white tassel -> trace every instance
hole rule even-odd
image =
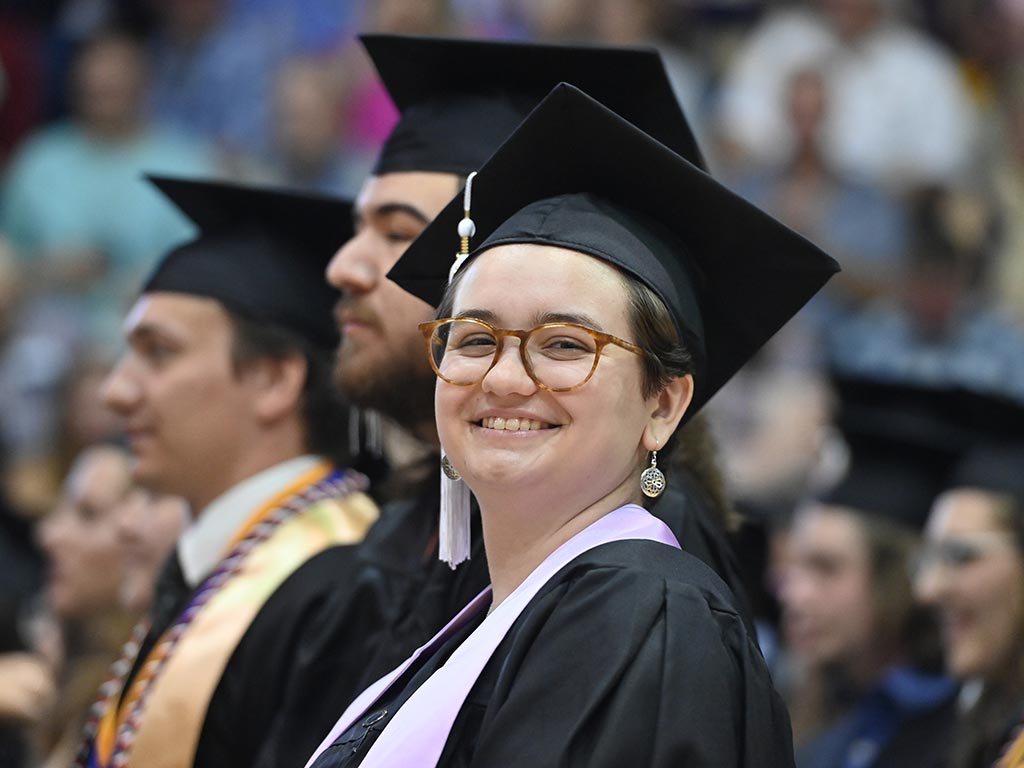
[[[470,528],[470,490],[462,479],[451,479],[442,466],[441,473],[441,502],[439,529],[439,558],[448,564],[451,569],[470,558],[471,535]]]

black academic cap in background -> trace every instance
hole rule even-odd
[[[819,503],[845,508],[860,514],[884,519],[918,531],[924,526],[935,498],[942,492],[952,466],[950,458],[942,452],[930,452],[918,446],[878,445],[870,449],[861,445],[852,455],[850,464],[842,480],[827,492],[818,497]]]
[[[326,283],[325,269],[336,250],[352,236],[351,202],[330,197],[217,182],[150,176],[149,180],[200,228],[198,237],[168,252],[142,287],[142,292],[176,292],[214,299],[246,317],[279,325],[299,334],[318,347],[333,352],[339,341],[332,309],[340,294]]]
[[[893,520],[915,528],[923,527],[936,496],[960,479],[987,477],[993,483],[1013,465],[1012,451],[1000,459],[992,441],[1024,440],[1024,409],[1009,400],[959,387],[935,386],[831,372],[831,382],[839,400],[835,421],[851,452],[851,464],[846,477],[820,500]],[[1024,455],[1017,454],[1017,462],[1024,460]]]
[[[509,242],[553,245],[592,255],[641,280],[663,300],[695,361],[695,393],[686,417],[690,418],[838,269],[838,265],[818,248],[731,191],[651,137],[570,84],[558,85],[481,169],[472,184],[471,214],[475,224],[474,253]],[[436,307],[444,291],[453,257],[459,246],[458,225],[463,216],[463,195],[453,200],[405,252],[388,276],[402,287]]]
[[[977,445],[965,455],[952,474],[948,488],[973,488],[997,494],[1010,495],[1024,510],[1024,434],[1016,442],[982,443]]]
[[[401,116],[382,149],[374,172],[427,171],[465,175],[478,169],[552,88],[563,81],[579,87],[692,162],[704,168],[704,161],[691,129],[677,101],[659,54],[653,49],[623,48],[369,34],[360,37]]]

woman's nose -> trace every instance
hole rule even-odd
[[[530,395],[536,392],[538,388],[537,384],[528,373],[518,347],[519,340],[506,341],[490,368],[485,374],[481,383],[483,390],[500,396],[505,395]]]

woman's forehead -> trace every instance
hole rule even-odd
[[[454,297],[454,313],[461,313],[471,309],[486,310],[499,322],[532,320],[549,315],[567,316],[559,319],[572,320],[574,316],[589,326],[588,318],[602,326],[617,323],[625,318],[628,302],[625,279],[616,268],[589,255],[554,246],[531,244],[510,244],[489,249],[478,256],[468,265]]]

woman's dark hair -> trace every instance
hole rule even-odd
[[[349,463],[347,440],[348,407],[332,383],[332,355],[317,348],[300,335],[277,324],[257,320],[227,308],[233,326],[232,361],[237,371],[259,358],[282,359],[293,356],[302,356],[306,362],[306,375],[301,395],[301,403],[306,451],[333,460],[339,467]]]
[[[635,343],[646,352],[642,356],[642,394],[648,398],[665,387],[672,378],[695,373],[692,356],[680,338],[671,314],[662,300],[652,289],[635,277],[619,270],[626,291],[631,327]],[[660,466],[687,473],[709,500],[721,524],[727,529],[735,528],[737,516],[726,494],[725,484],[717,464],[715,443],[707,420],[699,414],[691,418],[671,436],[659,453]],[[447,317],[452,313],[456,289],[466,272],[464,268],[454,278],[447,288],[437,309],[436,318]]]

